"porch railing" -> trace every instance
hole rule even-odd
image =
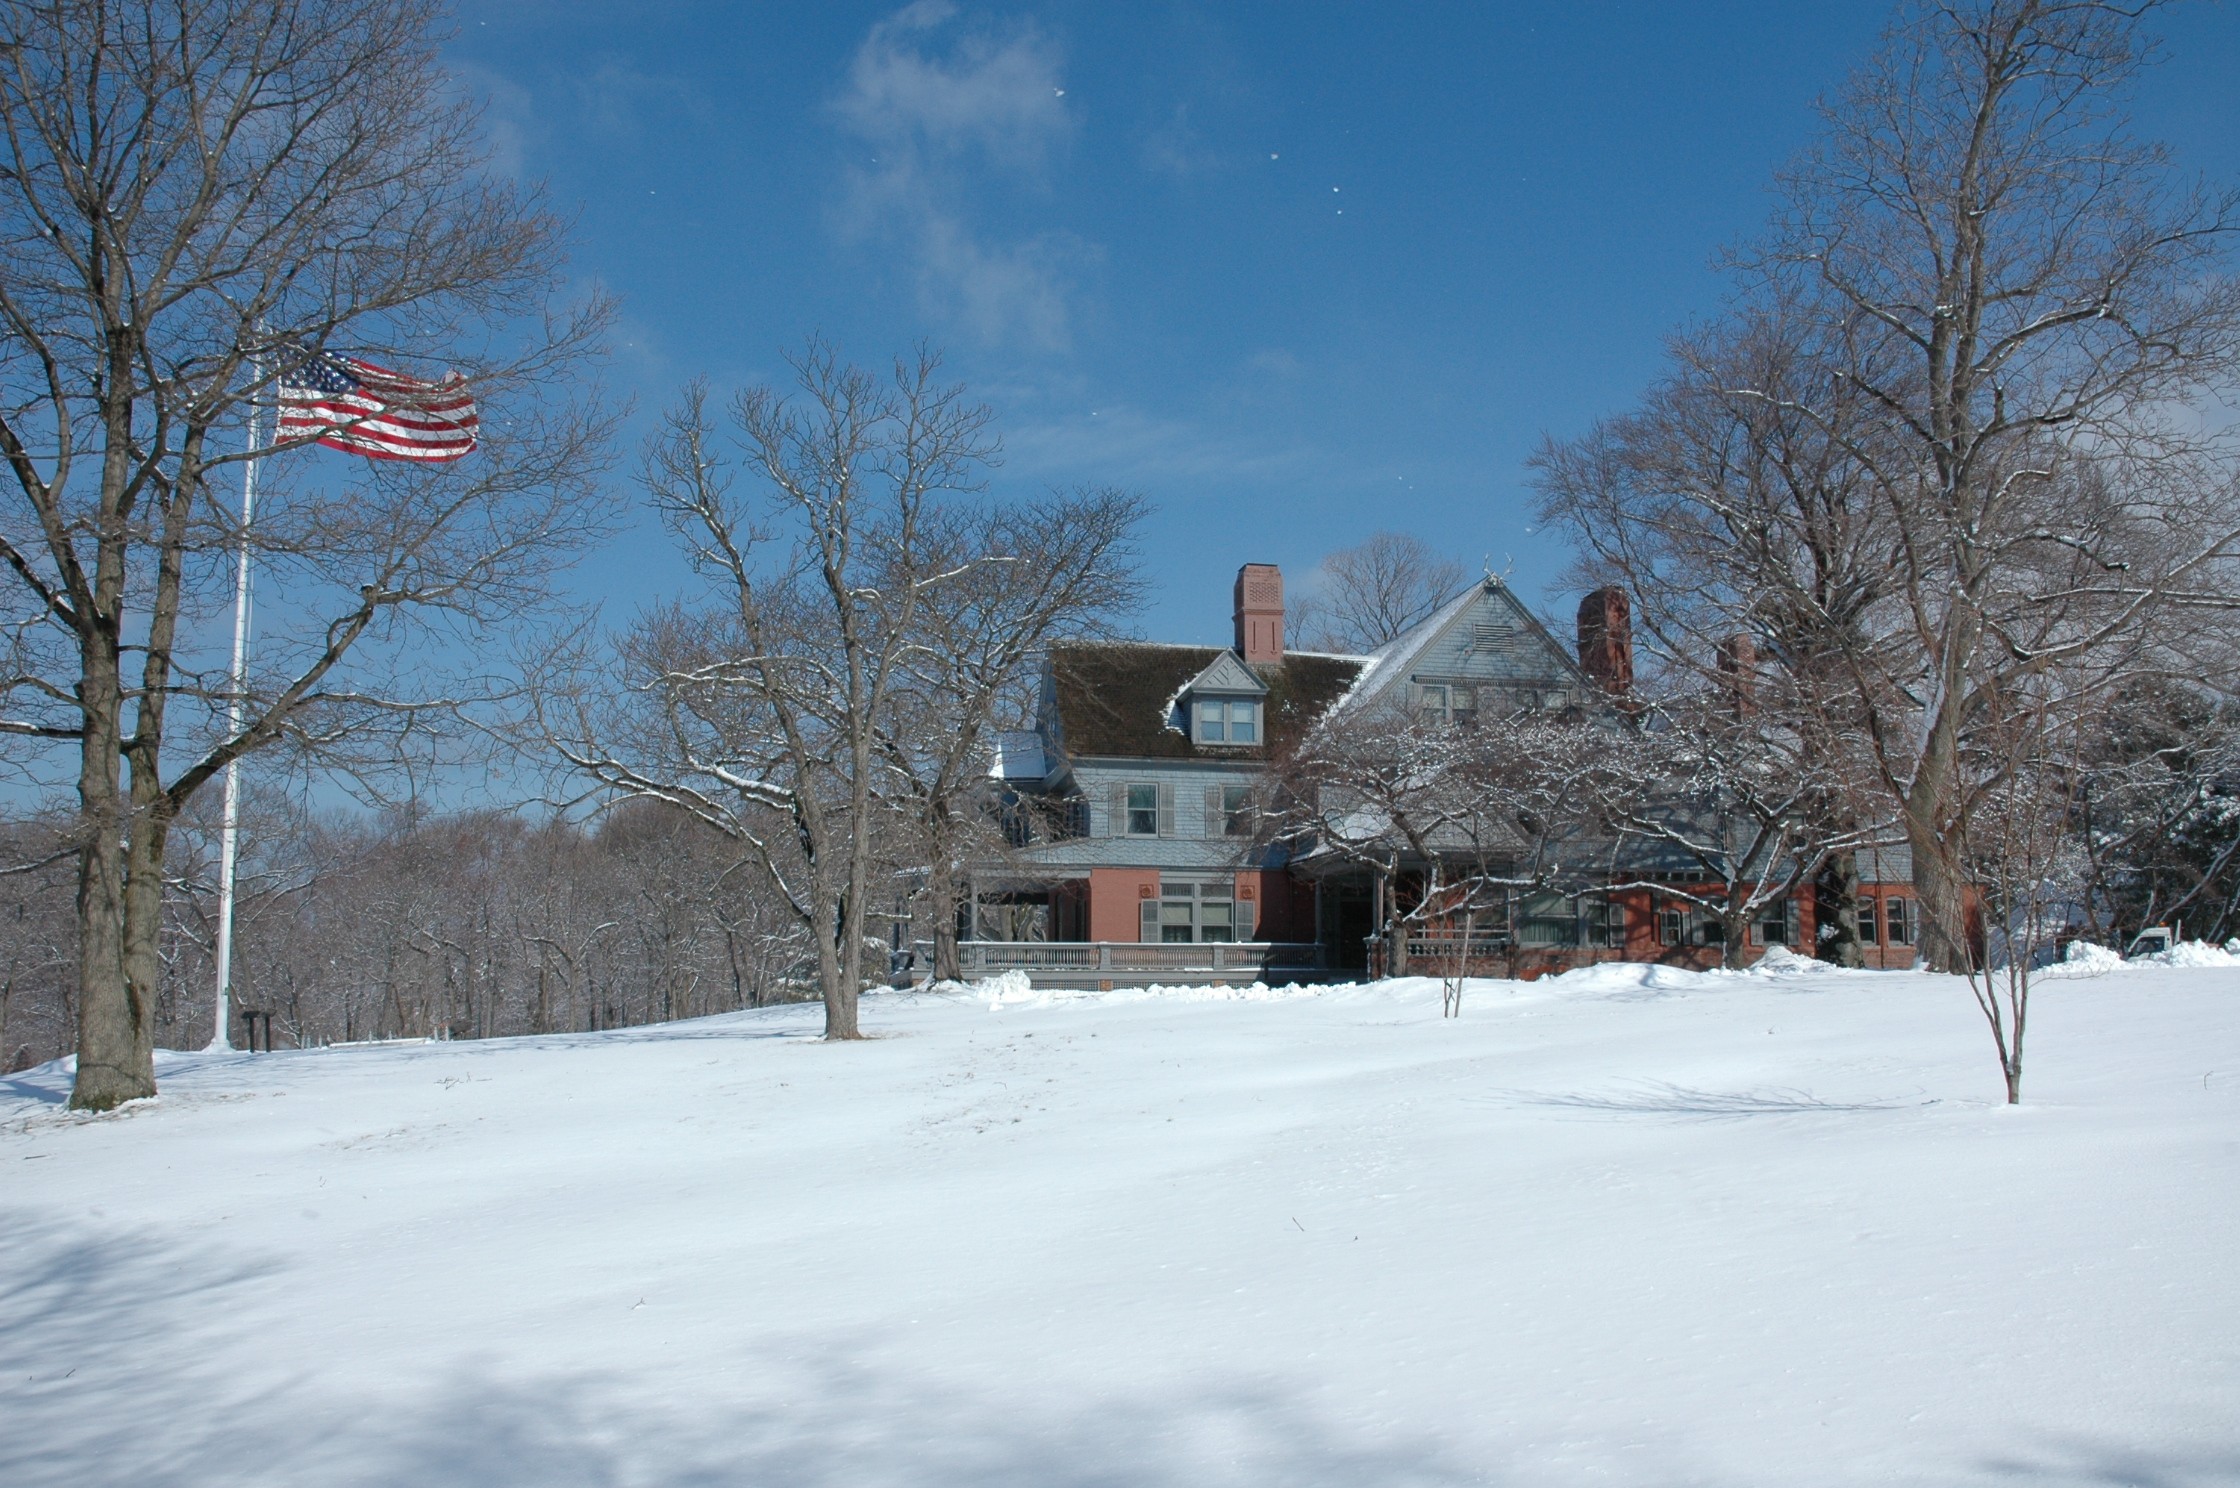
[[[1121,942],[1000,942],[978,941],[958,945],[961,968],[969,978],[1006,971],[1095,973],[1186,972],[1315,972],[1323,967],[1321,947],[1313,943],[1247,942],[1176,944]]]

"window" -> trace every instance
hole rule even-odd
[[[1240,925],[1249,926],[1249,911],[1241,914],[1235,901],[1233,882],[1225,879],[1206,882],[1162,880],[1155,913],[1149,901],[1145,903],[1143,939],[1169,944],[1232,942],[1237,939]]]
[[[1234,837],[1251,836],[1254,830],[1255,816],[1249,786],[1222,786],[1221,791],[1221,818],[1223,835]]]
[[[1587,897],[1580,900],[1582,942],[1585,946],[1606,948],[1624,945],[1625,918],[1622,902],[1605,898]]]
[[[1560,895],[1543,892],[1523,896],[1519,903],[1518,944],[1530,947],[1568,947],[1578,945],[1581,927],[1578,905]]]
[[[1159,832],[1158,787],[1154,784],[1131,784],[1126,787],[1126,812],[1125,833],[1131,836],[1157,836]]]
[[[1793,947],[1795,936],[1792,901],[1785,901],[1764,908],[1757,926],[1757,937],[1760,945],[1768,947],[1778,944]]]
[[[1259,741],[1258,701],[1251,699],[1230,699],[1208,698],[1196,702],[1197,738],[1202,743],[1254,744]]]
[[[1419,702],[1419,715],[1425,723],[1442,724],[1448,721],[1450,714],[1448,688],[1442,684],[1428,684],[1421,687]]]
[[[1717,946],[1725,943],[1725,927],[1719,920],[1696,907],[1672,907],[1658,910],[1658,939],[1662,946]]]
[[[1914,944],[1917,930],[1910,900],[1904,897],[1890,897],[1883,901],[1888,943],[1892,945],[1909,945]]]

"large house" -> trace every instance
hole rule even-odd
[[[968,976],[1018,968],[1045,985],[1113,986],[1158,981],[1310,980],[1384,970],[1382,895],[1406,889],[1301,839],[1256,830],[1269,761],[1308,730],[1346,709],[1399,706],[1411,715],[1468,726],[1478,713],[1607,708],[1631,684],[1632,658],[1624,595],[1600,590],[1581,605],[1576,651],[1561,645],[1499,579],[1476,582],[1391,644],[1365,657],[1286,650],[1283,579],[1275,565],[1245,564],[1234,585],[1234,644],[1227,648],[1128,642],[1071,643],[1054,647],[1045,662],[1034,729],[1004,736],[994,771],[1015,811],[1017,851],[973,871],[962,954]],[[1620,893],[1522,897],[1472,951],[1481,973],[1531,975],[1602,959],[1715,962],[1700,920],[1638,886]],[[1913,934],[1899,856],[1874,856],[1862,906],[1871,962],[1910,965]],[[1810,891],[1753,927],[1753,944],[1812,944]]]

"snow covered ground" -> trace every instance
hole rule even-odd
[[[2129,967],[2041,985],[2023,1109],[2002,1108],[1987,1038],[1958,981],[1901,974],[1698,975],[1610,968],[1539,984],[1473,983],[1462,1021],[1441,1022],[1436,982],[1263,994],[876,996],[865,1009],[875,1042],[826,1047],[806,1007],[589,1036],[166,1060],[161,1100],[95,1120],[66,1115],[59,1066],[0,1081],[0,1484],[454,1485],[1409,1485],[2236,1484],[2240,1469],[2240,968]]]

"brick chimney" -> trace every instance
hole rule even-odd
[[[1275,664],[1284,660],[1284,602],[1281,570],[1274,564],[1245,564],[1240,568],[1235,585],[1235,649],[1247,664]]]
[[[1717,655],[1717,668],[1733,714],[1738,720],[1749,718],[1756,710],[1755,688],[1757,681],[1758,657],[1754,640],[1748,633],[1737,633],[1719,644]]]
[[[1582,598],[1577,613],[1577,641],[1580,666],[1608,694],[1622,696],[1628,693],[1634,676],[1629,603],[1624,590],[1611,585],[1596,590]]]

